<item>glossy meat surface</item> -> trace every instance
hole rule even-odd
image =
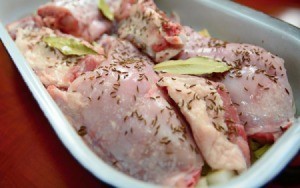
[[[178,106],[190,125],[196,142],[205,160],[213,170],[221,169],[243,171],[250,165],[250,156],[247,141],[243,127],[239,126],[239,120],[235,109],[230,109],[231,101],[222,84],[215,83],[202,78],[187,76],[180,76],[173,75],[169,76],[162,76],[162,80],[158,84],[166,87],[170,96]]]
[[[47,88],[49,92],[64,112],[73,125],[78,130],[84,125],[88,134],[83,137],[87,142],[100,157],[118,169],[134,177],[145,181],[167,185],[185,187],[195,185],[199,177],[203,163],[202,159],[186,126],[185,122],[180,119],[174,110],[167,101],[167,96],[155,85],[159,78],[152,69],[153,64],[150,59],[143,55],[134,47],[128,42],[119,39],[109,38],[110,42],[106,47],[107,55],[108,59],[97,69],[91,72],[87,72],[78,78],[72,83],[67,92],[58,89],[51,86]]]
[[[133,4],[137,3],[137,0],[109,0],[105,2],[107,2],[110,8],[110,9],[114,14],[114,18],[118,21],[120,21],[129,17],[130,13],[130,10]]]
[[[171,21],[164,13],[157,9],[155,4],[151,1],[143,1],[132,6],[130,10],[130,17],[129,17],[121,22],[118,31],[120,37],[126,39],[127,39],[148,55],[156,62],[161,62],[169,59],[173,57],[178,54],[181,50],[183,46],[185,38],[181,35],[182,31],[181,26],[177,23]]]
[[[80,37],[86,40],[91,42],[97,39],[99,39],[102,34],[109,31],[112,27],[112,23],[107,20],[98,9],[97,0],[55,0],[40,7],[37,12],[42,19],[45,25],[51,28],[60,30],[65,33]]]
[[[40,17],[38,16],[29,16],[24,18],[23,18],[7,25],[6,27],[11,37],[12,37],[15,41],[18,30],[19,29],[26,29],[24,28],[31,29],[38,28],[43,26],[43,23]]]
[[[43,41],[43,37],[52,36],[62,36],[67,38],[71,38],[71,36],[63,35],[45,27],[39,28],[28,27],[24,29],[22,28],[18,29],[16,37],[16,44],[19,49],[25,57],[28,62],[37,75],[45,86],[54,85],[61,88],[67,88],[73,80],[77,77],[82,73],[87,71],[94,70],[103,60],[103,56],[97,55],[89,55],[84,57],[70,56],[65,56],[58,50],[50,47]],[[103,53],[103,50],[99,49],[99,53]],[[81,42],[88,45],[89,44],[84,41]]]
[[[247,137],[263,143],[275,141],[293,122],[294,114],[292,90],[288,82],[283,60],[255,45],[230,43],[203,36],[188,27],[181,27],[179,18],[174,14],[169,17],[157,8],[153,0],[106,0],[114,15],[115,21],[107,20],[97,6],[99,0],[53,0],[38,9],[37,15],[22,19],[7,26],[12,37],[30,65],[78,133],[97,155],[113,167],[139,180],[172,187],[194,187],[199,180],[204,162],[213,170],[228,170],[234,174],[244,172],[250,165],[250,154]],[[229,64],[233,68],[225,73],[211,74],[201,76],[183,76],[154,72],[153,65],[169,59],[187,59],[196,56],[204,56]],[[98,52],[100,55],[64,55],[57,49],[48,46],[42,39],[48,36],[57,36],[75,39]]]
[[[293,100],[293,96],[291,88],[288,82],[286,71],[284,67],[284,61],[280,58],[259,47],[253,45],[247,44],[228,43],[223,41],[201,36],[190,28],[185,27],[186,34],[188,39],[184,49],[178,57],[180,59],[184,59],[197,56],[203,56],[213,58],[225,62],[234,68],[229,73],[220,76],[220,80],[225,84],[229,92],[233,102],[236,106],[242,122],[245,127],[247,134],[254,137],[259,134],[260,139],[264,140],[273,141],[282,133],[282,129],[290,125],[293,120],[295,112]]]

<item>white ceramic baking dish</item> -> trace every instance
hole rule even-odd
[[[167,11],[172,10],[176,11],[181,17],[183,24],[191,26],[196,29],[207,28],[213,36],[224,40],[231,41],[251,43],[261,46],[285,59],[290,83],[292,85],[296,106],[300,110],[300,81],[299,77],[300,69],[300,30],[297,28],[258,12],[242,6],[230,1],[220,0],[169,0],[157,1],[160,8]],[[16,47],[14,43],[6,31],[4,25],[34,12],[38,6],[46,2],[45,0],[35,1],[37,0],[0,0],[0,37],[15,64],[32,93],[60,139],[74,157],[88,170],[99,179],[107,183],[117,187],[155,187],[154,185],[136,180],[114,169],[105,163],[92,152],[85,144],[64,116],[47,92],[22,55]],[[220,185],[222,187],[259,187],[269,181],[284,168],[287,164],[299,150],[300,146],[300,123],[297,118],[294,124],[259,161],[254,164],[250,169],[226,184]],[[300,116],[298,111],[296,117]]]

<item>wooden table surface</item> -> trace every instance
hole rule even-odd
[[[105,187],[108,186],[98,180],[81,166],[70,154],[66,148],[62,144],[56,135],[34,99],[13,63],[0,42],[0,131],[0,187],[81,187]],[[300,0],[283,1],[274,0],[271,6],[267,0],[260,1],[252,0],[238,0],[242,3],[275,16],[291,7],[296,7],[300,8]],[[281,177],[284,172],[267,186],[269,187],[287,187]],[[293,184],[296,187],[300,186],[300,180]]]

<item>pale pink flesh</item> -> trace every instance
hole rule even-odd
[[[198,33],[187,27],[184,28],[188,39],[183,51],[177,58],[182,59],[198,56],[204,56],[223,61],[235,68],[220,78],[227,88],[233,101],[237,108],[241,121],[245,128],[248,135],[254,137],[259,134],[260,140],[264,140],[264,134],[266,139],[272,141],[282,134],[282,128],[292,123],[294,117],[295,111],[293,104],[293,96],[291,88],[288,82],[286,71],[284,67],[284,61],[280,58],[259,47],[253,45],[247,44],[228,43],[218,40],[200,36]]]
[[[109,0],[105,1],[107,2],[111,10],[114,14],[114,18],[118,21],[120,21],[129,17],[130,13],[130,10],[132,6],[133,5],[138,1],[136,0]]]
[[[66,56],[62,54],[59,50],[51,48],[43,41],[43,37],[50,36],[56,36],[68,38],[73,38],[67,35],[63,35],[45,27],[38,28],[25,27],[27,28],[19,28],[16,37],[16,44],[28,62],[31,67],[35,72],[41,81],[46,87],[50,85],[54,85],[60,88],[68,88],[71,82],[81,74],[87,71],[93,70],[100,65],[100,63],[104,60],[103,55],[89,55],[82,57],[70,56]],[[100,49],[96,49],[98,53],[103,54],[103,49],[99,48]],[[82,43],[88,45],[84,40]]]
[[[126,19],[121,22],[118,31],[119,36],[130,41],[134,44],[140,49],[148,55],[156,62],[160,62],[171,58],[178,54],[181,50],[183,46],[185,38],[181,34],[182,30],[181,26],[177,23],[173,22],[162,12],[158,10],[152,0],[150,1],[144,1],[140,3],[133,5],[130,10],[130,16]]]
[[[243,154],[246,161],[247,167],[249,167],[251,162],[250,161],[250,151],[247,139],[247,137],[245,129],[243,125],[241,125],[240,119],[236,108],[233,104],[231,100],[230,96],[225,86],[221,83],[216,83],[212,82],[215,86],[216,90],[221,97],[223,103],[225,114],[224,118],[226,123],[229,130],[231,130],[229,136],[228,134],[228,139],[233,143],[239,146],[239,147]]]
[[[43,24],[41,18],[38,16],[30,16],[23,18],[7,25],[6,27],[11,37],[12,37],[15,41],[18,30],[18,29],[31,28],[31,29],[41,27]]]
[[[40,7],[37,12],[42,19],[45,25],[53,29],[58,29],[65,33],[80,37],[86,40],[91,42],[95,40],[100,38],[103,33],[108,32],[112,28],[112,23],[103,16],[97,6],[98,2],[97,0],[55,0]]]
[[[172,186],[186,185],[185,187],[194,185],[199,177],[194,175],[200,173],[203,163],[202,159],[192,138],[184,122],[180,120],[175,111],[166,100],[165,95],[155,84],[159,78],[154,72],[152,68],[153,64],[150,59],[143,55],[128,42],[117,39],[110,39],[111,43],[107,46],[108,58],[99,68],[91,72],[87,72],[75,80],[66,92],[53,87],[48,87],[48,91],[61,108],[71,122],[77,130],[82,126],[86,126],[87,134],[83,138],[94,151],[103,159],[110,164],[122,171],[134,177],[145,181]]]
[[[182,113],[189,123],[196,142],[205,160],[212,169],[222,169],[244,171],[250,164],[250,155],[247,141],[243,127],[239,126],[239,119],[236,110],[232,107],[230,107],[231,103],[230,98],[226,92],[225,88],[222,84],[218,84],[201,78],[189,76],[162,75],[162,78],[158,84],[161,86],[167,87],[168,93],[172,99],[176,102]],[[230,112],[225,112],[230,109]]]
[[[111,37],[100,41],[104,46],[108,59],[104,60],[102,48],[95,50],[102,54],[67,58],[55,50],[49,51],[41,41],[41,37],[51,34],[70,37],[43,27],[43,25],[84,39],[90,42],[97,40],[105,33],[110,32],[113,24],[101,14],[97,6],[98,0],[55,0],[41,7],[38,11],[38,15],[25,18],[7,26],[11,35],[35,72],[77,131],[85,125],[88,133],[83,138],[94,151],[103,159],[116,168],[138,179],[164,185],[180,187],[194,187],[200,177],[203,161],[198,146],[206,162],[214,169],[244,170],[250,165],[250,155],[245,130],[249,136],[263,142],[272,142],[282,134],[292,123],[294,114],[292,90],[288,82],[283,60],[256,46],[245,44],[228,43],[218,40],[203,37],[188,27],[182,28],[179,24],[168,19],[162,12],[158,10],[152,0],[138,1],[143,3],[135,5],[136,0],[108,0],[117,21],[121,22],[119,31],[120,37],[128,39],[147,54],[156,62],[167,60],[178,54],[177,59],[184,59],[197,56],[210,57],[227,63],[236,68],[219,77],[222,83],[209,82],[221,101],[215,103],[223,106],[225,112],[217,118],[229,132],[218,131],[212,126],[213,118],[208,109],[208,101],[191,103],[193,110],[183,107],[179,108],[190,125],[195,141],[180,114],[172,107],[170,99],[162,89],[156,85],[159,78],[153,71],[153,62],[139,52],[128,42]],[[159,82],[161,86],[166,87],[172,99],[179,104],[184,100],[191,100],[188,95],[178,95],[177,85],[183,93],[187,91],[183,83],[194,84],[203,88],[210,84],[202,78],[179,76],[177,81],[165,75],[166,83]],[[136,15],[151,16],[150,24]],[[224,84],[230,92],[230,97],[225,89]],[[24,35],[31,35],[28,41]]]

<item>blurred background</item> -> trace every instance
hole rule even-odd
[[[300,28],[300,0],[235,0],[235,2],[245,5],[252,8],[263,12],[277,18],[296,26]]]

